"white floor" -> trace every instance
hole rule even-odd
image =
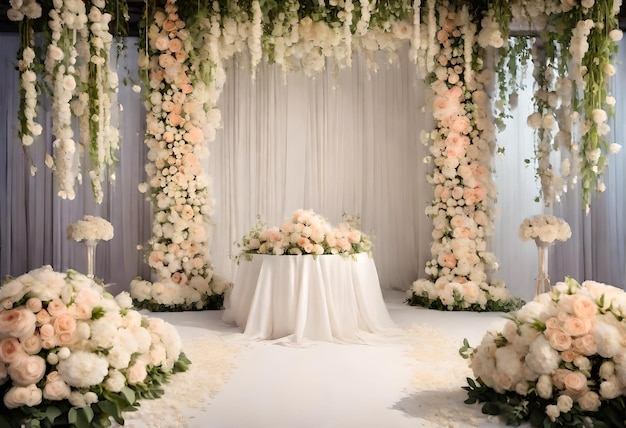
[[[369,345],[356,345],[317,343],[304,347],[295,347],[266,342],[242,343],[238,329],[221,321],[222,311],[148,314],[163,318],[177,327],[193,366],[189,372],[175,376],[165,398],[145,404],[139,414],[131,415],[126,425],[131,427],[250,428],[361,428],[472,427],[502,426],[499,422],[482,415],[479,407],[463,405],[465,378],[472,373],[457,352],[464,338],[477,346],[486,330],[499,328],[504,321],[502,313],[439,312],[404,305],[404,293],[386,290],[385,299],[390,315],[399,328],[398,335],[378,337]]]

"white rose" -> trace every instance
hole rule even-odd
[[[536,384],[536,390],[538,395],[544,399],[548,399],[552,397],[552,392],[553,386],[551,378],[549,374],[542,374],[539,378]]]

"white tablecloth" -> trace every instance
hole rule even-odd
[[[394,326],[385,306],[374,261],[365,254],[359,254],[356,258],[327,255],[314,257],[310,255],[288,256],[254,255],[250,261],[244,259],[240,262],[232,290],[226,294],[223,321],[241,326],[246,337],[257,340],[287,338],[292,342],[299,343],[304,340],[347,342],[361,341],[365,333],[380,333]]]

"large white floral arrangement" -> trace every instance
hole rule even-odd
[[[81,241],[97,241],[102,240],[107,241],[112,239],[114,235],[114,229],[111,223],[105,219],[97,216],[85,215],[82,220],[79,220],[69,225],[66,232],[68,238],[78,242]]]
[[[242,249],[238,257],[247,257],[253,254],[286,255],[296,255],[309,254],[313,255],[336,254],[347,256],[359,253],[368,253],[371,257],[372,243],[368,236],[358,229],[358,223],[353,216],[344,216],[345,221],[333,227],[328,220],[311,210],[300,209],[296,211],[278,227],[268,227],[260,221],[244,236],[238,246]],[[351,221],[346,218],[350,217]]]
[[[185,370],[189,362],[182,353],[180,338],[174,327],[157,318],[147,318],[132,309],[132,300],[126,291],[114,298],[88,277],[72,270],[62,273],[53,271],[49,265],[7,281],[0,288],[0,425],[6,428],[28,426],[52,427],[57,426],[80,428],[110,426],[112,419],[123,424],[122,412],[136,410],[141,398],[158,398],[162,393],[161,385],[174,373]]]
[[[519,235],[521,240],[525,241],[532,239],[536,241],[537,245],[549,245],[557,241],[565,241],[569,239],[572,234],[570,226],[565,220],[549,215],[537,215],[530,218],[524,219],[519,229]]]
[[[18,66],[20,74],[20,102],[18,134],[26,153],[42,133],[43,127],[37,120],[39,105],[38,96],[45,88],[51,99],[52,153],[46,154],[45,165],[53,170],[58,189],[58,195],[64,199],[75,199],[75,184],[82,182],[82,165],[86,164],[95,199],[99,204],[103,198],[102,184],[109,169],[109,180],[115,180],[114,168],[120,139],[118,127],[110,122],[114,117],[115,95],[118,88],[118,75],[111,64],[112,30],[122,34],[124,26],[120,21],[126,19],[127,1],[107,2],[103,0],[61,0],[50,2],[41,2],[37,0],[11,0],[7,15],[12,21],[18,21],[21,40],[18,56]],[[47,44],[43,48],[35,42],[35,30],[44,31]],[[76,140],[73,123],[73,118],[78,118],[80,139]],[[31,173],[35,174],[37,168],[31,160]],[[115,16],[116,26],[110,25]]]
[[[541,294],[512,315],[501,331],[486,333],[478,348],[471,348],[466,340],[460,353],[469,359],[476,381],[469,379],[467,403],[481,402],[485,413],[501,415],[512,426],[528,420],[532,426],[580,426],[615,427],[624,425],[626,382],[626,322],[623,317],[626,312],[626,293],[621,289],[592,281],[585,281],[581,285],[569,277],[563,282],[557,283],[550,293]]]
[[[209,252],[210,219],[213,203],[209,194],[209,181],[200,161],[208,156],[208,142],[213,140],[220,122],[220,113],[214,106],[223,85],[223,70],[216,65],[219,23],[216,19],[202,18],[206,11],[199,15],[196,7],[180,11],[174,0],[168,0],[163,8],[152,12],[154,19],[146,30],[139,62],[146,87],[147,128],[145,142],[149,149],[146,167],[147,181],[140,185],[140,190],[147,193],[153,207],[153,235],[150,240],[147,261],[156,276],[154,283],[139,278],[131,282],[131,293],[137,305],[152,310],[184,310],[221,309],[223,294],[228,284],[213,274]]]

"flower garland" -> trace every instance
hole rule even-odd
[[[74,428],[101,427],[110,426],[111,418],[123,425],[123,413],[135,410],[142,398],[159,398],[163,392],[160,387],[172,374],[186,370],[189,362],[182,352],[181,340],[174,327],[157,318],[146,318],[133,309],[131,297],[125,292],[114,298],[86,276],[71,270],[65,273],[54,272],[50,266],[45,266],[4,283],[0,288],[0,416],[1,427],[42,426],[62,426]]]
[[[589,213],[592,192],[606,190],[602,177],[608,164],[608,155],[617,153],[622,146],[608,141],[610,130],[607,120],[614,112],[615,99],[609,94],[609,81],[616,71],[612,65],[617,47],[616,42],[622,39],[622,32],[618,27],[617,15],[622,2],[618,0],[606,0],[575,2],[564,0],[554,0],[547,2],[536,2],[531,5],[503,0],[497,0],[490,6],[499,18],[499,25],[490,26],[489,32],[507,41],[511,22],[537,33],[541,43],[540,52],[535,52],[535,58],[540,69],[535,71],[536,91],[534,99],[536,110],[529,118],[529,122],[536,131],[536,174],[541,184],[541,198],[547,204],[557,201],[569,183],[572,187],[580,181],[584,210]],[[549,161],[550,153],[559,149],[562,157],[559,174]],[[491,37],[485,34],[479,37],[482,46],[498,46],[490,41]],[[510,57],[519,56],[519,52],[514,48],[505,50]],[[553,136],[555,113],[559,131]],[[507,75],[499,77],[506,81]]]
[[[54,171],[60,198],[75,199],[75,183],[82,183],[81,159],[87,146],[91,161],[87,169],[90,177],[96,202],[101,204],[103,197],[102,184],[107,168],[113,170],[115,163],[115,154],[119,148],[119,132],[116,126],[111,126],[111,108],[118,83],[117,73],[112,70],[110,64],[110,53],[112,38],[108,28],[112,17],[107,11],[110,6],[103,0],[63,0],[40,3],[36,0],[12,0],[7,14],[11,20],[20,21],[21,44],[18,54],[21,90],[18,134],[26,153],[43,130],[41,124],[36,122],[38,111],[38,95],[44,88],[51,96],[53,152],[45,156],[45,165]],[[40,24],[48,40],[43,60],[39,53],[41,49],[34,42],[33,23],[39,24],[41,16],[47,20]],[[80,143],[74,138],[73,117],[80,118]],[[118,0],[118,8],[126,11],[126,0]],[[31,159],[31,174],[35,174],[37,170]],[[111,181],[115,176],[112,171],[108,174]]]
[[[523,307],[508,320],[501,331],[486,333],[477,349],[472,348],[466,339],[460,353],[469,360],[476,380],[468,379],[469,386],[464,388],[468,394],[467,404],[483,403],[483,413],[501,416],[508,424],[517,426],[528,420],[533,426],[622,426],[625,411],[624,398],[626,387],[626,347],[623,340],[626,330],[624,315],[626,308],[626,294],[622,289],[586,280],[582,285],[569,277],[563,282],[557,283],[550,293],[541,294]]]
[[[474,27],[468,24],[467,11],[460,10],[454,11],[449,6],[439,8],[437,40],[441,48],[428,50],[438,53],[431,86],[434,92],[433,113],[438,125],[431,135],[432,141],[430,148],[435,170],[428,180],[434,187],[434,200],[426,212],[433,220],[434,230],[431,251],[434,258],[427,263],[426,272],[431,277],[415,281],[408,292],[410,304],[446,310],[514,310],[520,303],[519,299],[511,298],[501,282],[488,282],[487,272],[498,268],[495,256],[487,250],[486,237],[493,232],[492,203],[496,193],[489,165],[495,141],[495,129],[489,115],[489,98],[482,83],[489,80],[488,72],[479,61],[472,59],[475,75],[464,72],[468,54],[463,35],[467,37]],[[471,76],[472,80],[464,81]]]
[[[209,182],[199,160],[208,156],[207,142],[213,140],[220,121],[219,111],[213,108],[223,84],[223,71],[218,67],[217,42],[220,32],[218,23],[219,13],[213,14],[213,19],[199,19],[188,26],[184,19],[199,11],[181,11],[174,0],[168,0],[164,8],[152,11],[154,19],[144,35],[140,65],[145,70],[144,79],[148,91],[145,103],[147,111],[147,126],[145,142],[149,149],[146,171],[148,180],[140,185],[140,191],[147,192],[153,206],[153,235],[149,242],[148,263],[158,278],[154,283],[139,279],[131,281],[131,293],[137,305],[154,310],[196,310],[221,308],[225,289],[229,285],[214,275],[209,256],[209,218],[213,202],[209,196]]]

